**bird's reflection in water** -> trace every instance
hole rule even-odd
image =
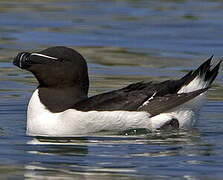
[[[57,137],[35,137],[34,139],[28,142],[28,144],[36,145],[35,146],[35,150],[37,151],[29,151],[29,153],[43,154],[60,155],[84,155],[88,154],[88,146],[86,146],[84,142],[88,141],[87,140],[87,138],[81,137],[74,137],[76,138],[70,137],[65,138]]]
[[[92,153],[89,156],[88,151],[89,147],[97,147],[100,143],[105,145],[110,142],[114,142],[117,140],[119,143],[124,137],[87,137],[55,138],[37,137],[27,143],[31,145],[28,153],[39,157],[39,162],[31,162],[25,166],[26,172],[25,170],[24,177],[27,179],[75,179],[94,179],[119,179],[122,177],[126,178],[130,175],[122,174],[124,172],[136,172],[130,169],[121,167],[109,168],[102,168],[102,164],[100,165],[97,163],[92,163],[91,161],[100,157]],[[82,157],[85,156],[85,158]]]
[[[25,165],[25,178],[42,179],[72,179],[75,177],[75,179],[120,179],[121,177],[131,179],[140,179],[137,175],[141,173],[148,174],[151,179],[156,178],[157,168],[171,168],[171,159],[167,157],[178,157],[185,156],[187,160],[184,162],[185,166],[189,165],[193,162],[206,163],[202,161],[197,161],[197,157],[202,156],[209,156],[212,152],[212,146],[204,142],[200,133],[195,129],[188,131],[173,131],[165,132],[161,131],[145,134],[145,130],[139,129],[141,130],[132,130],[123,132],[117,135],[108,136],[106,135],[82,137],[60,138],[55,138],[37,137],[28,142],[29,146],[27,153],[35,157],[35,161],[31,161]],[[150,166],[150,170],[145,173],[143,168],[135,166],[137,163],[144,163]],[[156,159],[161,157],[165,157],[169,159],[169,163],[167,163]]]
[[[88,146],[80,144],[88,139],[80,137],[74,138],[68,138],[46,137],[36,137],[27,143],[32,146],[30,146],[28,153],[38,157],[39,161],[32,162],[28,163],[25,167],[26,171],[24,177],[28,179],[30,178],[39,179],[72,179],[74,174],[76,175],[75,179],[82,179],[83,176],[74,172],[80,172],[82,168],[80,167],[84,166],[84,162],[82,162],[82,158],[78,158],[81,156],[86,156],[88,153]]]

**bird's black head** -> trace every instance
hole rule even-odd
[[[89,83],[87,65],[85,60],[79,53],[74,50],[70,48],[59,46],[51,47],[46,49],[39,52],[35,52],[31,53],[27,52],[20,52],[14,59],[12,63],[22,69],[28,70],[28,71],[32,72],[37,79],[41,87],[65,87],[76,86],[81,89],[87,94],[88,93]]]

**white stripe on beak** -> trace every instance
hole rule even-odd
[[[31,56],[34,56],[32,55],[37,56],[38,56],[51,59],[56,60],[58,60],[58,58],[53,57],[42,54],[38,53],[32,53]]]
[[[22,68],[22,59],[25,53],[24,53],[20,56],[19,63],[19,67]]]

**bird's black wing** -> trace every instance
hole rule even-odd
[[[163,112],[165,112],[186,102],[192,99],[206,91],[207,91],[208,88],[204,88],[206,89],[202,89],[187,93],[175,94],[168,94],[164,96],[158,96],[156,97],[155,95],[141,106],[137,109],[140,111],[146,111],[148,112],[153,116],[157,115]]]
[[[137,110],[137,109],[142,103],[148,99],[148,95],[146,94],[153,94],[153,90],[150,92],[144,93],[145,88],[151,85],[148,83],[139,82],[137,83],[131,84],[128,86],[124,88],[101,94],[90,97],[75,104],[72,108],[83,111],[89,111],[93,110],[100,111],[108,111],[121,110],[132,111]]]
[[[87,99],[81,101],[75,104],[72,108],[83,111],[89,111],[93,110],[100,111],[113,111],[117,110],[134,111],[140,110],[141,111],[146,111],[152,114],[156,114],[168,109],[172,108],[189,100],[201,93],[201,92],[190,93],[186,93],[179,95],[176,94],[176,92],[179,88],[178,87],[182,83],[178,81],[165,81],[160,83],[156,83],[152,82],[146,83],[140,82],[132,84],[124,88],[117,90],[97,95],[91,97]],[[155,95],[156,94],[155,98],[146,106],[142,106],[144,102],[145,102]],[[154,108],[151,107],[154,105]]]

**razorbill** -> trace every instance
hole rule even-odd
[[[188,73],[183,77],[177,80],[168,80],[161,82],[139,82],[132,84],[120,89],[89,97],[88,96],[89,82],[87,64],[84,58],[76,51],[70,48],[58,46],[45,49],[39,52],[21,52],[14,58],[13,63],[20,68],[32,72],[38,81],[39,85],[33,94],[28,104],[27,117],[27,134],[34,136],[50,136],[63,137],[81,135],[103,131],[121,131],[131,129],[144,128],[150,131],[166,128],[189,128],[193,126],[204,101],[206,92],[216,77],[218,72],[221,61],[214,67],[210,66],[212,56],[197,69]]]

